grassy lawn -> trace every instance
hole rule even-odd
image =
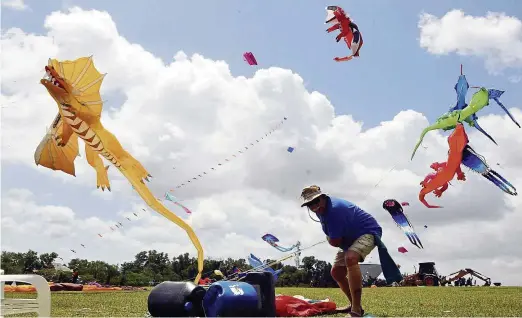
[[[414,287],[407,287],[393,288],[364,288],[363,293],[363,306],[366,312],[376,317],[393,316],[449,316],[484,317],[501,316],[505,317],[522,316],[522,288],[518,287]],[[121,317],[144,317],[147,313],[147,299],[149,292],[120,292],[52,292],[52,316],[59,317],[100,317],[104,316]],[[329,296],[339,307],[347,304],[340,289],[301,288],[277,288],[276,293],[288,295],[301,295],[314,299],[323,299]],[[6,297],[30,298],[29,294],[17,293],[6,293]],[[341,314],[336,316],[345,316]]]

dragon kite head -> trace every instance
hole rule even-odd
[[[49,93],[55,98],[62,95],[69,94],[72,90],[71,85],[67,82],[65,78],[63,78],[55,68],[51,59],[48,64],[45,68],[46,74],[41,80],[41,84],[45,86]]]
[[[327,8],[326,6],[327,15],[326,19],[325,24],[332,23],[338,23],[342,20],[345,19],[349,19],[346,14],[344,10],[341,7],[337,6],[328,6]]]

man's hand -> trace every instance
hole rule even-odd
[[[328,242],[331,246],[336,247],[340,247],[342,240],[342,238],[331,239],[330,237],[327,237]]]

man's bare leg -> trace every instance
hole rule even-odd
[[[362,308],[361,304],[362,292],[362,275],[360,270],[359,261],[362,258],[359,254],[351,250],[348,250],[345,255],[345,260],[347,267],[347,271],[348,275],[347,282],[349,283],[349,287],[351,298],[351,302],[352,306],[351,311],[360,315],[362,315]]]
[[[347,276],[347,267],[345,266],[333,266],[331,270],[331,274],[333,279],[336,281],[340,288],[347,297],[351,305],[352,301],[352,297],[351,296],[349,284]],[[345,309],[343,308],[339,308],[340,310]]]

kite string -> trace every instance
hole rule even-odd
[[[395,169],[402,159],[398,159],[392,167],[386,172],[381,175],[381,177],[377,183],[367,191],[362,200],[363,201],[367,199],[371,192],[373,192],[384,179]],[[428,148],[421,147],[425,150]]]
[[[392,168],[387,171],[387,172],[382,174],[380,179],[379,180],[374,186],[369,189],[363,198],[362,201],[366,200],[367,198],[373,190],[375,190],[382,181],[388,176],[390,172],[394,170],[397,165],[399,161],[397,161],[392,167]]]
[[[289,254],[279,259],[268,264],[264,264],[247,271],[241,273],[244,274],[249,273],[259,269],[270,267],[279,263],[286,260],[296,256],[296,255],[301,253],[303,251],[311,248],[317,245],[327,242],[327,240],[323,240],[304,248],[300,249]],[[243,279],[245,277],[242,277],[237,279],[238,281]],[[239,275],[238,273],[234,273],[234,275]]]

